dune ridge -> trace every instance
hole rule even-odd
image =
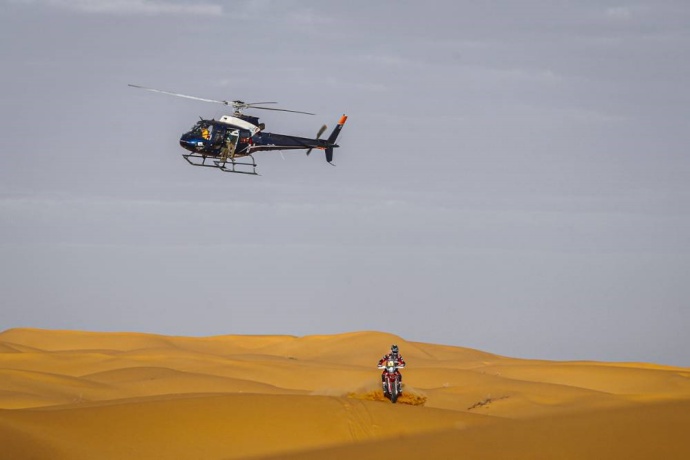
[[[145,458],[368,458],[368,450],[379,453],[382,445],[404,458],[453,458],[466,454],[474,458],[505,458],[505,450],[487,448],[480,440],[505,439],[511,449],[509,458],[546,458],[560,451],[560,458],[590,458],[595,448],[632,458],[651,449],[652,440],[663,439],[665,458],[690,458],[683,436],[690,420],[690,368],[641,363],[563,362],[509,358],[467,348],[407,341],[393,334],[371,331],[311,336],[249,336],[179,337],[137,333],[111,333],[25,329],[11,329],[0,333],[0,445],[10,458],[90,459]],[[408,365],[404,372],[405,391],[397,405],[383,399],[376,362],[393,342],[399,345]],[[603,438],[615,447],[602,446]],[[539,457],[540,451],[553,454]]]

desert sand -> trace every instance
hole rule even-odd
[[[361,332],[316,336],[256,336],[178,337],[133,333],[108,333],[27,329],[13,329],[0,333],[0,459],[225,459],[248,458],[324,459],[379,458],[413,459],[460,458],[483,459],[605,459],[690,459],[690,368],[640,363],[562,362],[509,358],[471,349],[407,341],[394,335],[378,332]],[[396,405],[384,400],[380,391],[380,373],[375,364],[394,342],[399,345],[408,366],[404,373],[404,394]]]

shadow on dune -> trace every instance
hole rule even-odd
[[[379,383],[372,381],[364,384],[354,389],[350,388],[326,388],[320,389],[311,393],[312,395],[344,397],[361,400],[386,402],[390,404],[390,400],[385,397]],[[423,406],[427,400],[427,396],[419,390],[412,388],[408,385],[403,385],[403,393],[396,403],[417,406]]]
[[[356,391],[350,392],[347,393],[347,397],[355,399],[386,402],[391,403],[384,395],[381,389],[377,386],[374,388],[363,388]],[[427,396],[416,390],[406,385],[403,390],[403,394],[398,399],[396,403],[417,406],[423,406],[427,400]]]

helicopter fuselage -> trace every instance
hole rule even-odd
[[[181,147],[191,152],[205,156],[220,156],[222,151],[231,135],[234,135],[236,142],[235,150],[237,156],[248,149],[249,146],[253,144],[253,137],[259,130],[258,126],[236,117],[225,116],[218,120],[201,120],[194,125],[190,131],[183,134],[179,141]]]
[[[182,148],[190,152],[181,155],[190,165],[195,166],[215,168],[225,172],[257,175],[255,161],[251,153],[259,151],[305,149],[308,156],[313,149],[324,150],[326,161],[332,165],[334,148],[340,147],[335,142],[347,119],[346,115],[342,116],[336,126],[327,139],[319,139],[327,128],[324,124],[314,138],[309,138],[264,132],[264,125],[260,123],[258,117],[243,114],[242,109],[256,109],[312,115],[313,113],[265,106],[278,103],[276,102],[246,102],[238,100],[230,101],[204,98],[131,84],[127,86],[183,98],[232,106],[235,110],[233,116],[224,116],[217,120],[202,119],[193,126],[191,130],[181,136],[179,142]],[[235,161],[239,157],[250,157],[242,161]]]
[[[243,157],[257,151],[278,150],[313,149],[313,148],[322,149],[339,147],[325,139],[314,139],[288,135],[265,132],[261,130],[262,124],[258,124],[258,118],[242,115],[238,116],[224,116],[217,120],[201,120],[195,124],[191,130],[183,134],[179,140],[180,146],[189,151],[203,156],[216,157],[222,156],[229,146],[228,142],[233,143],[232,157]]]

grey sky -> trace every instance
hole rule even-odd
[[[690,274],[690,109],[690,8],[686,1],[348,2],[288,1],[2,0],[0,12],[0,140],[0,328],[30,327],[136,331],[185,335],[246,334],[313,334],[382,329],[413,340],[464,346],[525,358],[649,361],[688,366]],[[220,117],[224,107],[131,89],[128,82],[212,99],[277,100],[283,108],[316,112],[318,117],[258,112],[268,131],[313,136],[323,122],[332,128],[342,112],[349,115],[332,168],[316,153],[257,153],[260,177],[239,177],[185,165],[177,140],[199,117]]]

